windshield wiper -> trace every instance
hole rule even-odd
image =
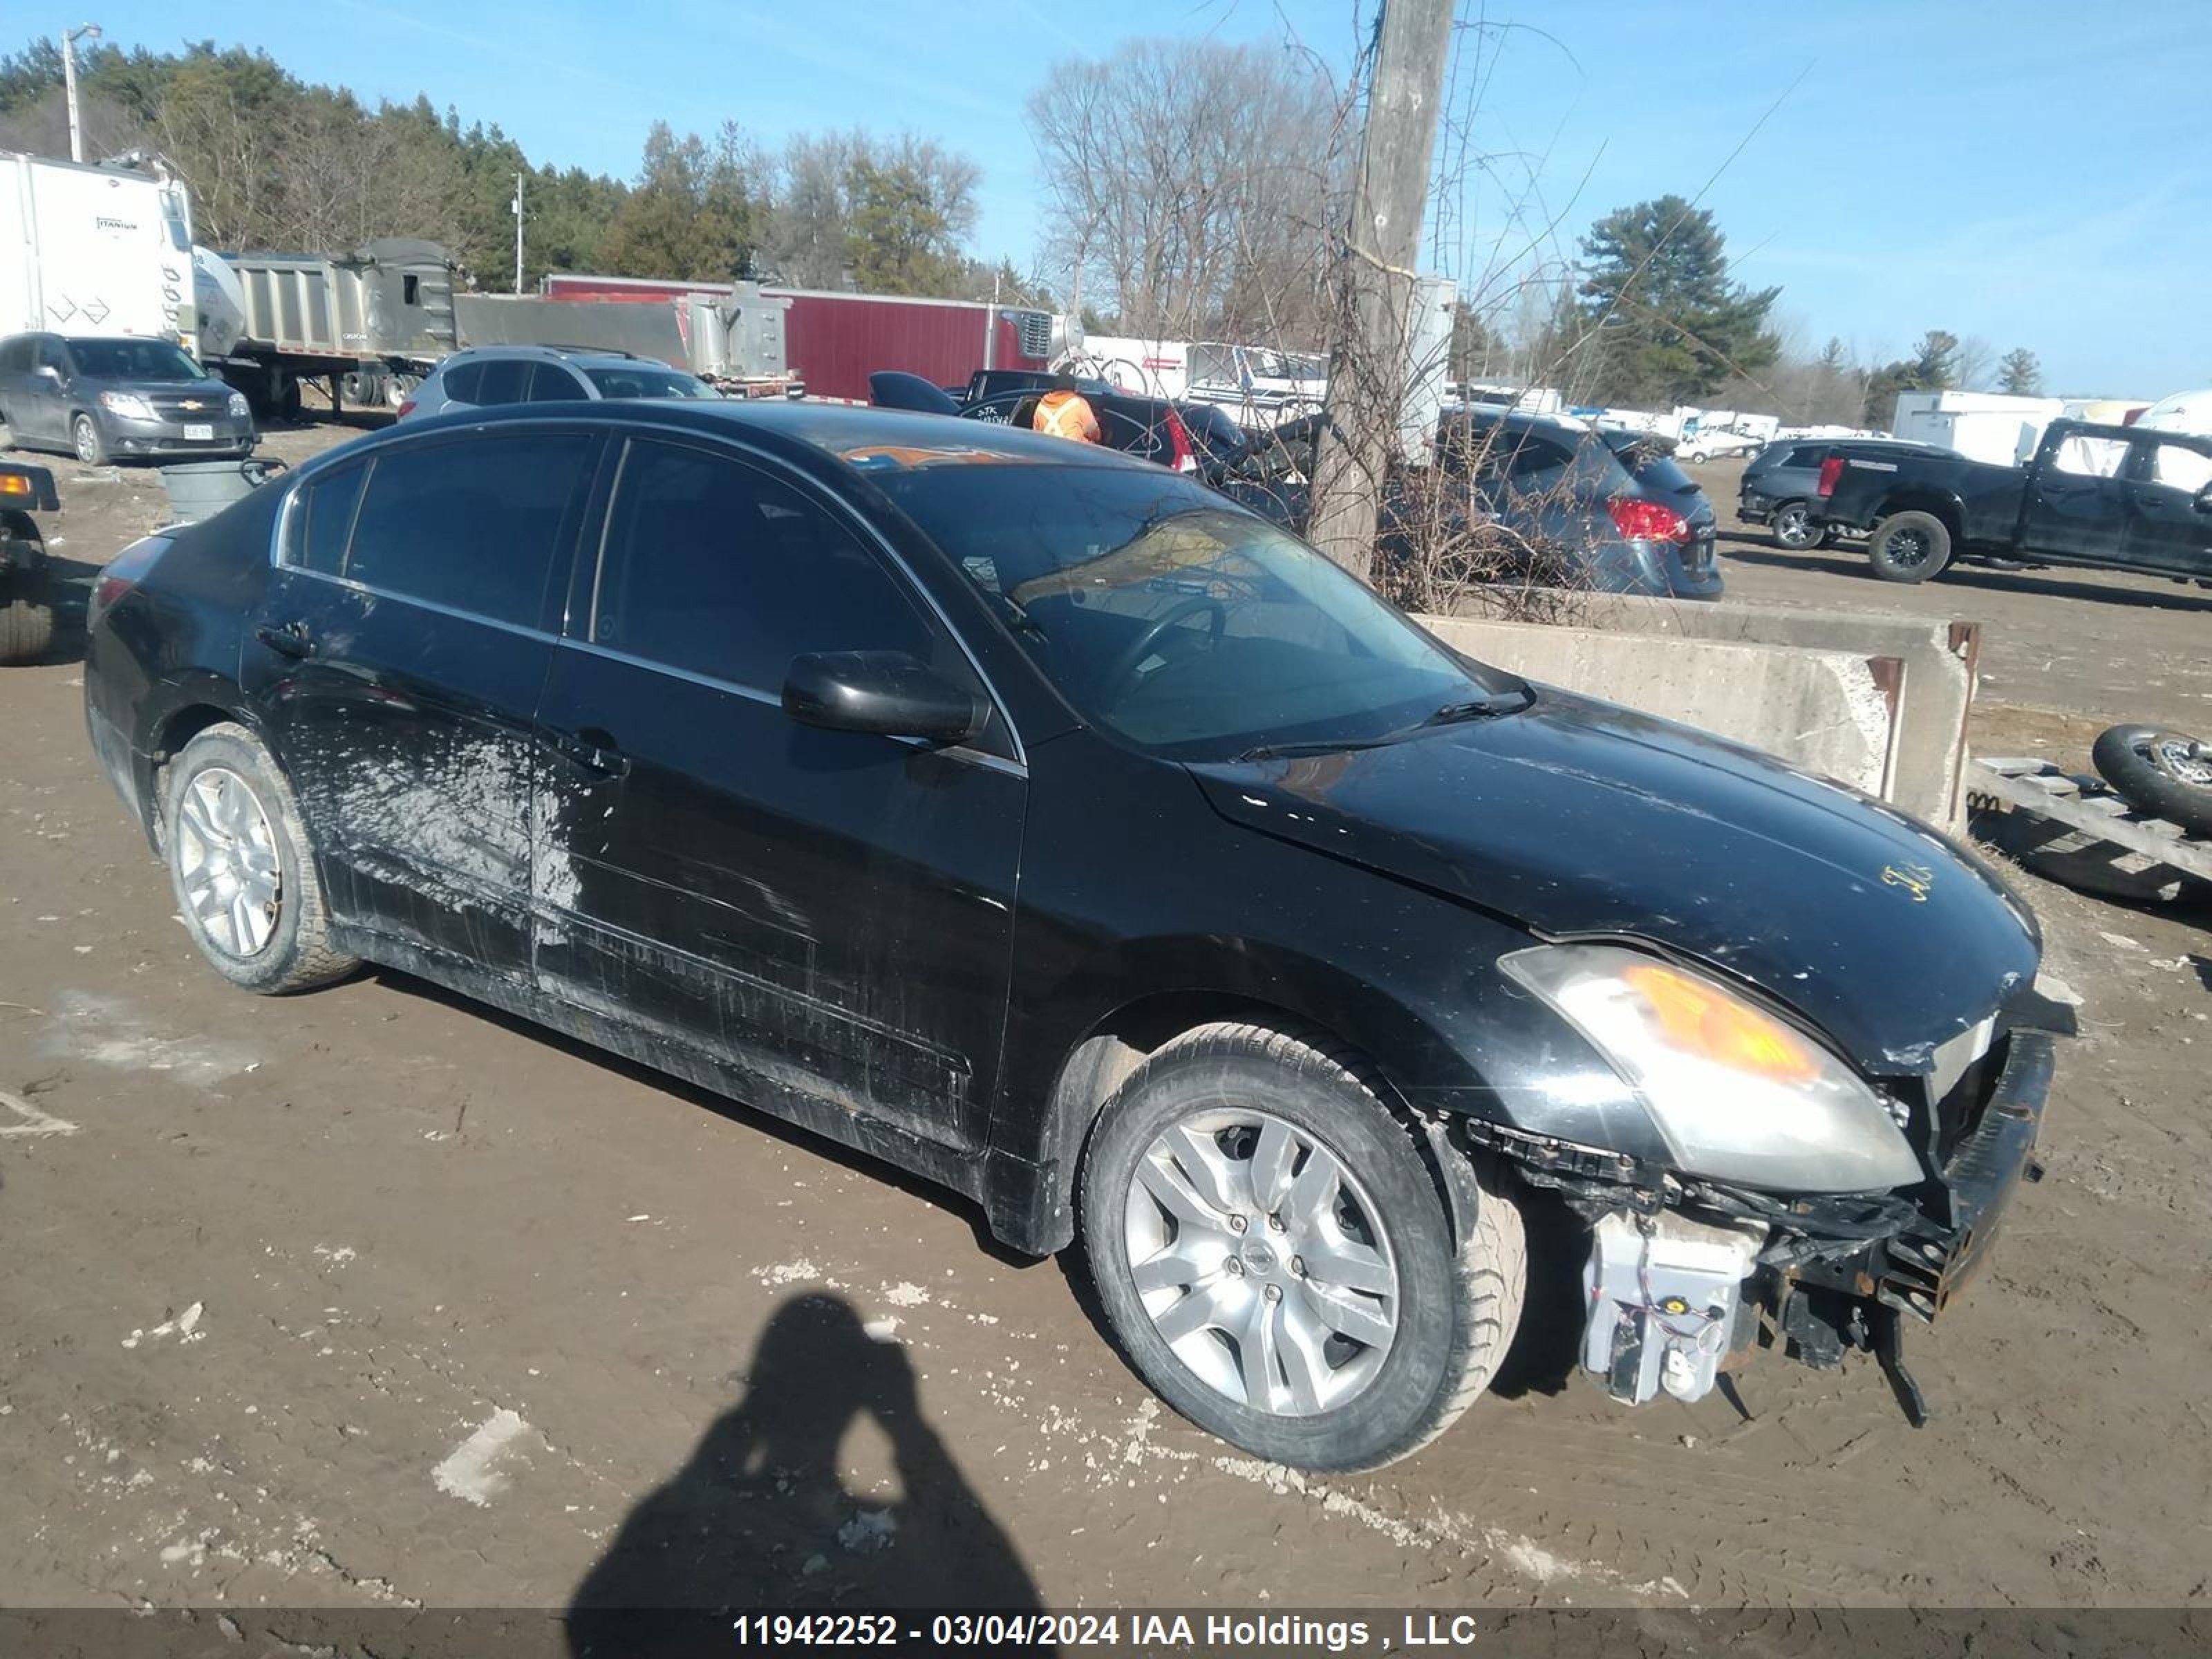
[[[1444,704],[1418,722],[1371,738],[1322,739],[1286,743],[1267,743],[1255,745],[1234,757],[1239,763],[1358,750],[1391,745],[1432,727],[1499,714],[1517,706],[1510,696],[1501,695]]]

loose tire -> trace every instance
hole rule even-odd
[[[1869,539],[1869,557],[1877,576],[1888,581],[1918,584],[1938,574],[1949,562],[1952,549],[1951,533],[1941,520],[1925,512],[1906,511],[1884,518]]]
[[[1322,1471],[1371,1468],[1405,1456],[1443,1432],[1490,1382],[1516,1328],[1528,1276],[1521,1212],[1498,1179],[1482,1176],[1474,1238],[1459,1248],[1435,1178],[1414,1136],[1382,1103],[1346,1055],[1261,1026],[1215,1024],[1187,1033],[1151,1055],[1106,1107],[1085,1157],[1081,1236],[1107,1320],[1142,1377],[1197,1425],[1267,1461]]]
[[[1775,509],[1771,521],[1773,538],[1778,545],[1792,551],[1814,550],[1826,545],[1830,538],[1829,528],[1813,518],[1807,504],[1802,501],[1787,502]]]
[[[104,465],[109,459],[106,442],[97,424],[88,414],[80,413],[73,418],[70,428],[73,449],[78,461],[86,465]]]
[[[38,660],[50,650],[56,627],[50,577],[42,569],[0,578],[0,664],[21,664]]]
[[[328,983],[355,969],[357,960],[331,947],[313,856],[291,788],[266,749],[244,726],[224,722],[194,737],[167,770],[162,803],[164,848],[179,905],[188,930],[211,965],[233,984],[260,994],[284,994]]]
[[[2106,730],[2094,744],[2092,759],[2096,770],[2113,788],[2139,808],[2171,821],[2194,836],[2212,837],[2212,748],[2178,732],[2146,726],[2118,726]],[[2191,752],[2200,746],[2207,751],[2200,756]]]

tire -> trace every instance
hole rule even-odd
[[[1883,580],[1900,583],[1919,583],[1936,574],[1948,564],[1952,550],[1951,533],[1941,520],[1928,513],[1907,510],[1886,517],[1875,528],[1869,540],[1869,556],[1875,574]]]
[[[73,417],[70,426],[72,447],[77,459],[85,465],[105,465],[110,459],[106,442],[96,422],[88,414],[80,413]]]
[[[1474,1237],[1458,1247],[1437,1182],[1414,1135],[1385,1107],[1347,1055],[1262,1026],[1214,1024],[1187,1033],[1149,1056],[1105,1107],[1086,1152],[1081,1182],[1081,1239],[1108,1322],[1141,1377],[1192,1423],[1267,1461],[1315,1470],[1371,1469],[1407,1455],[1443,1431],[1489,1383],[1512,1340],[1527,1286],[1527,1251],[1521,1213],[1498,1177],[1481,1172]],[[1273,1180],[1260,1172],[1271,1142],[1286,1149]],[[1325,1249],[1343,1278],[1309,1268],[1306,1257]],[[1262,1340],[1231,1340],[1227,1328],[1262,1330]],[[1313,1180],[1320,1156],[1333,1160],[1336,1175]],[[1346,1324],[1382,1338],[1363,1342],[1345,1334]],[[1193,1278],[1177,1280],[1186,1241]],[[1174,1220],[1162,1191],[1190,1218]]]
[[[1775,507],[1770,522],[1773,539],[1778,546],[1791,551],[1809,551],[1826,546],[1830,539],[1829,528],[1812,519],[1807,502],[1790,501]]]
[[[2147,726],[2120,726],[2109,728],[2097,738],[2091,755],[2095,770],[2118,792],[2138,808],[2172,822],[2191,835],[2212,838],[2212,747],[2178,732]],[[2189,754],[2192,743],[2206,750],[2201,757]]]
[[[354,970],[358,961],[332,947],[313,854],[289,785],[264,745],[241,725],[225,723],[210,727],[191,739],[165,772],[161,805],[164,852],[181,915],[196,944],[216,970],[238,987],[264,995],[286,994],[328,983]],[[258,825],[231,793],[242,788]],[[258,939],[241,915],[267,925]],[[252,902],[257,890],[271,895],[262,905]]]
[[[42,569],[11,577],[0,577],[0,664],[16,665],[39,660],[50,650],[56,624],[50,575]]]

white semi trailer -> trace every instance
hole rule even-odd
[[[198,355],[197,308],[193,294],[190,200],[185,185],[156,166],[152,173],[116,164],[82,164],[12,152],[0,152],[0,335],[30,331],[167,337]]]

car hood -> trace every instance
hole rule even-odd
[[[1312,757],[1191,766],[1210,802],[1226,819],[1506,915],[1540,935],[1632,938],[1723,969],[1794,1010],[1867,1071],[1894,1074],[1929,1070],[1936,1047],[1978,1023],[2037,972],[2040,945],[2033,919],[1986,866],[1931,829],[1857,793],[1709,734],[1540,686],[1527,709],[1435,729],[1385,747]]]

